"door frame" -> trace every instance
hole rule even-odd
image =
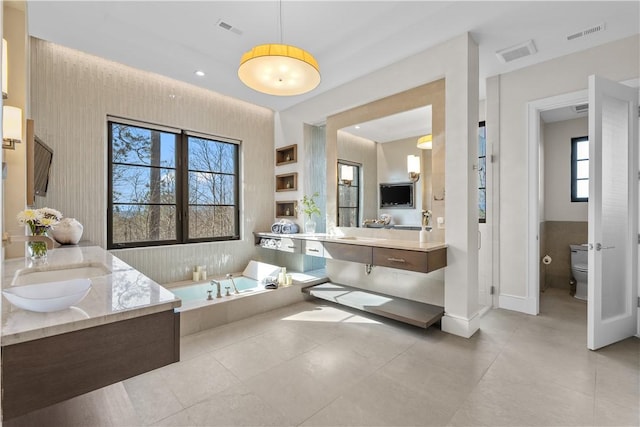
[[[588,89],[578,91],[533,101],[527,104],[527,154],[528,176],[528,215],[526,241],[526,296],[517,309],[528,314],[539,315],[539,305],[540,279],[539,275],[540,251],[539,245],[540,199],[540,143],[540,125],[541,121],[540,116],[541,112],[588,102]]]

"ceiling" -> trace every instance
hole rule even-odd
[[[411,137],[419,137],[431,133],[432,113],[432,106],[426,106],[402,112],[341,129],[351,134],[380,143],[390,142]]]
[[[492,1],[282,1],[282,42],[302,47],[314,55],[320,64],[322,80],[318,88],[307,94],[289,97],[277,97],[258,93],[244,86],[237,77],[237,69],[241,55],[255,45],[280,41],[279,26],[279,3],[272,1],[139,1],[28,1],[27,6],[30,35],[141,69],[157,73],[278,111],[287,110],[304,101],[466,32],[470,33],[479,46],[481,99],[484,98],[484,81],[486,77],[506,72],[639,33],[640,2],[584,1]],[[505,64],[499,61],[495,52],[521,43],[532,39],[538,53]],[[606,30],[568,41],[568,35],[605,22]],[[225,30],[217,24],[222,20],[233,27],[233,31]],[[200,69],[207,74],[200,78],[193,73]]]

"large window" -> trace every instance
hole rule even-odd
[[[486,223],[486,129],[485,122],[483,121],[479,123],[478,138],[479,143],[478,148],[478,160],[479,188],[478,192],[479,212],[479,223]]]
[[[584,136],[585,137],[571,138],[571,202],[587,202],[589,193],[589,144],[588,137]]]
[[[109,181],[108,248],[118,248],[239,239],[238,176],[238,144],[218,138],[162,127],[126,121],[109,120],[108,124],[109,154]]]
[[[338,172],[339,176],[338,185],[338,226],[343,227],[359,227],[360,223],[360,214],[359,210],[360,202],[360,187],[359,183],[360,179],[360,171],[361,165],[359,164],[343,160],[338,160]]]

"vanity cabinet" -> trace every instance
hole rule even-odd
[[[349,244],[329,242],[324,242],[324,257],[327,258],[360,263],[365,264],[372,264],[372,247]]]
[[[372,265],[381,266],[401,269],[426,273],[439,269],[446,266],[446,249],[444,248],[428,252],[395,249],[374,247]]]
[[[318,257],[324,257],[324,247],[323,242],[319,241],[306,240],[304,243],[304,254],[306,255]]]
[[[298,239],[294,239],[286,237],[282,237],[280,240],[280,245],[278,248],[278,250],[289,253],[298,253],[298,254],[302,252],[302,242]]]

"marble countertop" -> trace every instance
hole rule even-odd
[[[10,345],[146,315],[172,309],[181,306],[181,300],[172,293],[124,262],[98,246],[82,247],[71,246],[48,250],[47,264],[42,266],[31,266],[31,261],[25,258],[8,259],[3,262],[2,289],[11,287],[15,277],[21,274],[46,269],[60,269],[82,265],[103,265],[110,273],[91,278],[92,287],[88,295],[81,301],[68,309],[49,313],[40,313],[23,310],[13,306],[3,295],[2,300],[2,324],[1,345]]]
[[[337,243],[385,248],[428,252],[448,247],[447,243],[437,242],[433,242],[421,243],[417,241],[396,239],[359,236],[338,236],[320,233],[311,233],[281,234],[266,232],[256,232],[255,235],[259,237],[272,238],[288,238]]]

